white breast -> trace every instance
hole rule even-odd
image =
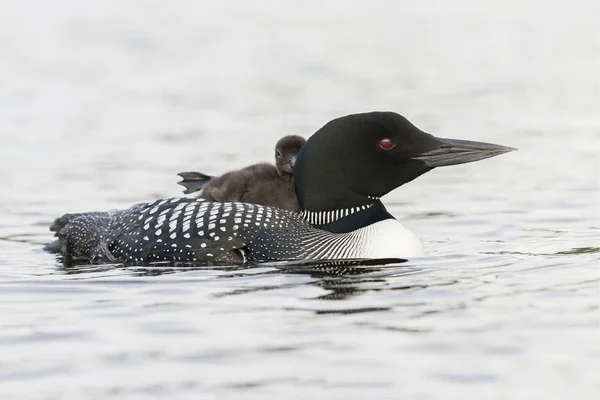
[[[422,243],[420,239],[396,220],[394,219],[387,219],[360,229],[354,232],[359,242],[357,248],[360,258],[405,258],[423,256],[424,254]]]

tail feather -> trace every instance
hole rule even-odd
[[[198,172],[181,172],[177,174],[184,179],[177,183],[185,187],[184,194],[188,194],[196,192],[201,191],[206,184],[215,177]]]
[[[102,235],[108,225],[110,218],[110,214],[106,212],[92,212],[88,213],[66,214],[56,219],[50,227],[50,231],[55,232],[55,236],[59,239],[44,247],[44,250],[53,253],[63,254],[65,262],[69,263],[80,260],[92,260],[92,256],[96,253],[101,240]]]
[[[58,236],[59,232],[69,224],[69,222],[79,217],[84,214],[78,213],[73,213],[71,214],[66,214],[60,217],[55,219],[53,223],[50,227],[49,229],[51,232],[55,232],[55,236]]]

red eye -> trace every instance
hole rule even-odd
[[[383,138],[379,143],[380,148],[381,148],[384,150],[389,150],[395,147],[395,144],[391,139],[387,138]]]

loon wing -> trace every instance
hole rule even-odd
[[[196,192],[202,190],[205,185],[212,179],[215,177],[198,172],[181,172],[177,174],[184,179],[177,183],[185,187],[184,194],[188,194]]]
[[[246,262],[245,254],[246,240],[239,233],[234,214],[235,206],[231,203],[218,203],[200,199],[180,198],[161,199],[151,203],[139,205],[116,215],[111,221],[106,234],[107,248],[116,259],[125,263],[147,263],[167,261],[174,262],[192,262],[205,263],[210,262],[239,264]],[[241,205],[238,207],[248,207],[252,205]]]

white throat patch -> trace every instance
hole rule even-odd
[[[359,229],[356,232],[359,239],[359,253],[358,257],[363,258],[405,258],[423,256],[424,254],[422,243],[420,239],[396,220],[394,219],[386,219]]]

